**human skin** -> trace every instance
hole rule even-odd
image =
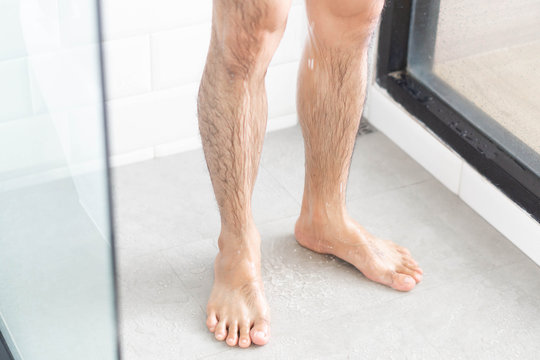
[[[264,81],[266,70],[283,34],[291,0],[262,0],[255,2],[243,0],[214,0],[211,42],[198,96],[199,125],[205,156],[221,218],[221,231],[218,239],[219,251],[214,264],[214,284],[207,307],[207,326],[217,339],[231,346],[249,347],[252,343],[263,346],[270,339],[270,312],[264,293],[260,267],[260,235],[254,223],[251,207],[251,198],[257,173],[267,120],[267,105]],[[401,291],[409,291],[422,279],[422,272],[408,250],[390,241],[373,236],[347,214],[345,199],[348,171],[364,102],[367,73],[367,51],[369,40],[384,5],[384,0],[306,0],[306,7],[309,23],[309,34],[300,65],[298,83],[298,113],[304,139],[306,159],[305,185],[301,211],[294,230],[296,239],[302,246],[317,252],[335,255],[354,265],[368,278]]]

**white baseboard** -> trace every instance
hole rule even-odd
[[[270,132],[287,128],[295,126],[298,122],[296,113],[292,113],[294,114],[289,114],[284,116],[276,117],[269,119],[267,125],[267,132]]]
[[[459,197],[515,245],[535,262],[540,265],[540,223],[536,222],[530,215],[506,196],[488,180],[479,173],[468,164],[464,164],[462,172],[462,177],[460,185]]]
[[[386,91],[374,83],[370,88],[368,95],[369,111],[366,116],[372,124],[387,136],[450,190],[457,195],[467,204],[536,263],[540,266],[540,224],[473,168],[433,133],[391,98]]]
[[[111,167],[116,167],[153,159],[154,158],[175,154],[202,148],[200,136],[196,136],[169,143],[161,144],[124,153],[118,154],[113,154],[110,158]],[[71,167],[65,166],[34,173],[6,180],[0,181],[0,191],[6,191],[36,185],[61,179],[74,175],[83,174],[104,166],[100,161],[79,164]],[[296,113],[283,116],[277,117],[268,120],[267,132],[269,132],[294,126],[297,122]]]
[[[120,154],[115,154],[111,156],[111,166],[114,167],[126,165],[159,157],[166,156],[193,150],[200,149],[202,146],[200,137],[196,136],[168,143],[156,145],[152,147],[141,149],[126,153]],[[267,125],[267,132],[270,132],[295,126],[298,121],[295,113],[269,119]]]
[[[367,101],[369,105],[368,121],[376,127],[425,168],[436,178],[454,193],[458,193],[461,170],[463,159],[407,112],[403,107],[388,96],[385,90],[376,85],[372,85],[369,91]]]
[[[117,154],[110,156],[110,163],[111,167],[115,167],[143,161],[149,160],[154,158],[154,147],[150,147],[141,149],[121,154]]]
[[[195,136],[197,137],[188,138],[178,141],[170,143],[162,144],[158,145],[154,147],[154,153],[155,157],[160,157],[188,151],[199,149],[202,147],[200,136]]]

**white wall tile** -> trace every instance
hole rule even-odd
[[[96,106],[76,107],[69,109],[66,113],[66,126],[67,124],[66,134],[60,137],[62,143],[66,143],[69,150],[69,162],[71,166],[75,166],[79,164],[95,162],[100,163],[104,156],[104,143],[103,114],[103,109],[100,103]]]
[[[196,100],[198,88],[197,83],[177,88],[109,101],[107,105],[109,116],[109,127],[111,131],[111,143],[113,155],[124,153],[161,144],[173,142],[186,138],[198,136],[198,127],[196,113]]]
[[[0,62],[0,122],[30,116],[33,112],[28,71],[28,64],[25,58],[11,60]]]
[[[272,65],[301,60],[300,59],[307,34],[307,21],[305,11],[305,7],[302,5],[296,5],[291,7],[288,18],[287,25],[285,32],[278,48],[272,60]]]
[[[0,5],[0,45],[0,61],[21,57],[26,55],[26,50],[20,20],[19,12],[20,6],[17,2],[6,3],[2,2]]]
[[[97,42],[97,30],[96,32],[97,21],[96,2],[89,1],[57,0],[59,21],[59,27],[61,42],[64,47],[68,47],[85,45]]]
[[[132,37],[116,40],[108,41],[104,43],[104,50],[105,68],[107,91],[107,98],[112,99],[134,95],[143,93],[151,90],[151,72],[150,49],[150,43],[148,34],[143,36]]]
[[[298,62],[293,62],[269,67],[266,77],[266,86],[268,101],[268,114],[269,118],[278,117],[295,113],[296,111],[296,84],[297,78]]]
[[[368,95],[369,107],[368,120],[425,168],[454,193],[458,192],[459,187],[462,159],[415,119],[397,103],[390,98],[386,92],[377,85],[373,85],[369,89]]]
[[[142,0],[106,0],[101,1],[102,7],[103,35],[106,40],[132,36],[147,33],[148,23],[147,17],[152,15],[152,1]]]
[[[48,111],[60,111],[79,106],[95,105],[101,103],[101,80],[99,63],[95,60],[98,53],[97,44],[79,46],[60,51],[50,52],[28,57],[29,66],[33,72],[33,91],[40,92]]]
[[[192,82],[199,82],[204,68],[207,53],[210,40],[211,28],[210,22],[197,25],[184,27],[173,30],[159,32],[151,35],[152,65],[153,85],[154,89],[160,89],[177,86]]]
[[[105,38],[109,40],[105,44],[105,53],[108,90],[108,104],[113,154],[127,155],[131,152],[153,147],[155,153],[164,154],[185,150],[197,145],[198,129],[196,114],[196,93],[204,66],[210,38],[211,26],[211,0],[192,2],[184,0],[157,0],[153,2],[145,0],[107,0],[103,4]],[[297,62],[301,54],[306,28],[305,12],[302,1],[294,1],[290,12],[287,30],[270,68],[266,79],[269,102],[269,130],[291,125],[296,122],[295,109]],[[149,35],[150,63],[150,74],[146,71],[148,55],[140,40]]]
[[[152,4],[152,10],[148,15],[149,30],[155,31],[206,22],[210,21],[212,17],[212,0],[199,0],[195,1],[185,0],[155,0],[151,2]]]
[[[65,164],[66,160],[65,149],[62,148],[59,139],[59,135],[63,131],[56,126],[56,122],[63,122],[54,120],[50,114],[36,116],[31,116],[3,123],[0,122],[0,169],[2,169],[1,180],[6,180],[7,178],[28,175],[60,167]],[[62,120],[62,114],[54,114],[57,116]],[[9,152],[10,156],[1,156]]]
[[[154,149],[151,147],[149,147],[122,154],[112,155],[110,158],[110,163],[112,167],[116,167],[138,162],[149,160],[154,158]]]
[[[268,120],[266,132],[270,132],[291,127],[296,125],[298,122],[297,115],[298,114],[294,113],[292,114],[270,118]]]
[[[56,51],[62,47],[59,21],[59,13],[58,0],[39,0],[37,1],[16,1],[20,7],[18,21],[19,19],[24,41],[24,45],[29,55],[34,55],[47,52]]]
[[[459,191],[459,195],[465,202],[512,242],[534,261],[540,266],[540,224],[507,197],[498,189],[468,164],[464,164],[461,177],[461,182]]]
[[[33,108],[35,114],[43,114],[47,112],[47,106],[39,85],[34,69],[31,67],[29,67],[29,76],[30,88],[32,96],[32,100]]]
[[[180,0],[156,0],[152,1],[144,0],[103,0],[104,36],[106,40],[142,34],[180,27],[210,21],[212,13],[212,4],[211,0],[200,0],[196,1]]]

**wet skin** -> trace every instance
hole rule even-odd
[[[216,339],[221,341],[225,340],[229,346],[249,347],[251,343],[262,345],[266,344],[270,336],[270,314],[268,305],[265,298],[260,269],[260,236],[254,227],[244,236],[228,239],[220,238],[220,251],[215,261],[214,268],[214,284],[207,307],[207,327],[214,335]]]
[[[266,71],[283,33],[291,0],[261,0],[254,2],[235,0],[214,0],[212,39],[198,97],[199,126],[205,155],[221,217],[221,233],[218,240],[220,250],[214,265],[214,283],[207,307],[207,326],[218,341],[224,341],[230,346],[248,347],[252,344],[263,345],[270,340],[270,311],[264,294],[260,260],[260,236],[254,224],[251,208],[251,197],[257,173],[266,125],[267,107],[264,83]],[[309,24],[309,32],[299,70],[297,107],[304,140],[306,160],[305,186],[301,212],[294,230],[295,236],[300,245],[319,253],[332,254],[352,264],[369,279],[400,291],[411,291],[422,278],[422,271],[407,249],[387,240],[372,235],[347,214],[345,203],[347,177],[364,103],[367,74],[367,51],[369,40],[384,5],[384,0],[305,0]]]

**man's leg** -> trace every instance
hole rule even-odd
[[[365,96],[367,68],[367,48],[370,36],[377,22],[385,0],[306,0],[310,30],[310,35],[305,48],[299,75],[298,111],[304,137],[306,156],[306,178],[301,213],[295,228],[295,236],[300,244],[317,252],[334,254],[357,267],[367,278],[403,291],[411,290],[422,278],[422,272],[408,250],[389,241],[376,238],[348,216],[345,203],[345,194],[350,162],[358,129]]]
[[[207,326],[218,340],[226,340],[228,345],[246,347],[253,343],[263,346],[269,339],[269,310],[264,294],[260,271],[260,237],[253,220],[251,209],[251,197],[259,162],[266,125],[267,107],[264,79],[267,67],[283,33],[291,0],[214,0],[211,42],[206,65],[200,87],[198,101],[199,126],[205,155],[221,217],[221,232],[218,240],[219,252],[214,264],[215,274],[214,284],[207,308]]]

